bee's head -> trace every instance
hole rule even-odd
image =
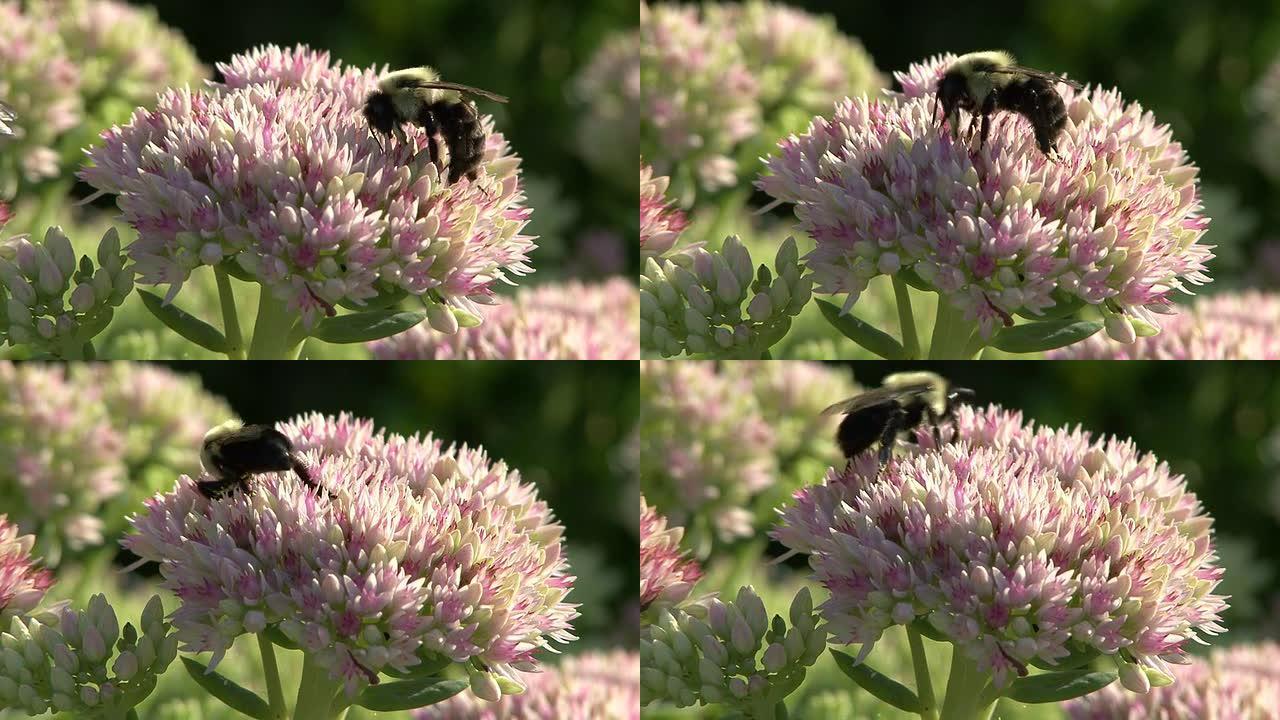
[[[396,122],[396,115],[394,105],[391,96],[387,93],[380,90],[371,93],[368,97],[364,106],[363,113],[372,130],[384,135],[390,135]]]
[[[939,120],[939,124],[950,118],[960,109],[974,110],[974,101],[970,96],[966,79],[959,71],[949,71],[941,77],[938,83],[935,95],[935,115],[939,104],[942,109],[942,116]]]

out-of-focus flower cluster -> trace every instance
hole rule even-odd
[[[647,258],[641,279],[640,306],[640,347],[667,358],[685,353],[758,358],[788,332],[792,317],[798,315],[811,298],[812,280],[802,274],[795,239],[788,238],[779,248],[773,264],[776,275],[764,264],[755,269],[749,252],[736,236],[730,236],[718,252],[697,247],[662,260]]]
[[[687,600],[702,572],[697,562],[689,558],[681,547],[684,530],[680,526],[667,527],[667,519],[649,506],[642,495],[640,502],[640,580],[639,595],[642,611],[653,607],[676,606]]]
[[[670,179],[662,176],[655,177],[652,168],[641,160],[640,169],[640,251],[642,261],[651,257],[660,258],[671,250],[688,224],[685,214],[674,206],[674,202],[668,200],[666,194]]]
[[[597,171],[621,182],[629,179],[639,145],[642,94],[641,89],[639,36],[633,32],[610,35],[604,40],[575,83],[576,96],[586,106],[579,122],[577,138],[579,154]]]
[[[0,3],[0,100],[12,108],[16,117],[11,124],[13,136],[5,138],[4,152],[0,154],[0,197],[12,198],[21,183],[33,183],[58,175],[61,155],[56,147],[59,136],[79,123],[83,113],[83,103],[80,91],[80,75],[53,18],[26,13],[19,2],[6,0]]]
[[[861,45],[838,32],[834,22],[781,5],[756,1],[743,4],[709,4],[700,9],[691,5],[641,5],[640,44],[641,83],[644,88],[640,151],[663,173],[682,177],[682,198],[696,184],[709,191],[737,184],[742,164],[754,162],[758,148],[748,141],[754,136],[781,137],[801,128],[808,117],[841,97],[874,91],[884,84]]]
[[[1273,63],[1263,76],[1253,94],[1254,108],[1258,115],[1259,126],[1255,136],[1255,146],[1257,150],[1254,157],[1261,167],[1274,179],[1280,179],[1280,60]]]
[[[945,54],[916,65],[897,75],[904,92],[879,99],[856,98],[837,103],[833,116],[815,118],[806,133],[782,140],[757,186],[779,200],[796,204],[796,218],[818,245],[805,259],[819,294],[846,294],[845,311],[852,307],[873,276],[909,271],[972,321],[987,339],[1015,312],[1034,317],[1063,303],[1090,303],[1107,317],[1107,332],[1121,341],[1159,330],[1155,315],[1173,310],[1168,293],[1208,281],[1204,264],[1213,257],[1210,247],[1198,243],[1209,221],[1202,215],[1196,169],[1170,131],[1136,103],[1125,103],[1116,90],[1077,91],[1060,84],[1069,118],[1056,146],[1062,162],[1049,162],[1036,146],[1028,121],[1012,113],[1001,116],[982,150],[976,150],[938,126],[933,95],[937,80],[955,56]]]
[[[120,529],[104,527],[102,505],[122,494],[139,498],[170,484],[177,473],[197,471],[201,438],[206,430],[232,416],[227,404],[203,391],[197,379],[177,375],[161,368],[127,363],[62,365],[0,363],[0,502],[12,520],[29,531],[37,531],[41,550],[52,566],[58,564],[61,546],[77,549],[103,543],[105,531]]]
[[[165,619],[160,597],[154,595],[141,615],[141,634],[130,623],[121,628],[115,613],[103,595],[94,595],[85,611],[62,610],[56,622],[46,623],[34,618],[14,618],[0,637],[0,659],[4,672],[0,674],[0,708],[14,708],[35,716],[51,711],[89,718],[119,718],[151,694],[156,682],[177,656],[178,639]]]
[[[824,484],[805,488],[784,511],[774,536],[789,548],[809,554],[814,577],[833,593],[820,610],[836,641],[861,644],[864,659],[887,627],[922,621],[952,642],[1002,689],[1032,662],[1054,664],[1073,651],[1099,653],[1114,658],[1123,685],[1141,693],[1171,677],[1170,663],[1186,663],[1185,643],[1223,631],[1217,620],[1227,604],[1214,591],[1220,580],[1208,517],[1182,477],[1126,440],[1095,440],[1083,430],[1037,428],[1016,414],[993,406],[981,411],[962,405],[939,450],[928,431],[917,431],[920,451],[880,469],[873,452],[860,456],[847,471],[829,470]]]
[[[426,131],[412,124],[405,126],[410,143],[389,143],[383,151],[360,111],[379,76],[373,67],[360,70],[331,63],[328,54],[301,46],[287,51],[270,45],[218,65],[226,80],[202,90],[168,90],[160,96],[155,111],[138,110],[128,124],[104,133],[102,146],[92,150],[80,177],[101,190],[116,194],[125,220],[140,233],[129,249],[143,283],[170,283],[170,300],[195,268],[230,263],[235,271],[266,286],[310,327],[330,305],[347,302],[358,306],[381,293],[403,291],[476,318],[479,305],[495,303],[492,285],[532,271],[525,261],[535,244],[521,233],[530,216],[519,181],[519,160],[486,115],[487,144],[477,180],[447,181],[447,150],[441,167],[428,160]]]
[[[86,254],[77,262],[71,242],[59,227],[50,227],[40,243],[21,236],[0,242],[0,301],[4,301],[4,311],[0,316],[0,339],[14,346],[28,345],[41,352],[66,359],[81,359],[87,343],[104,330],[118,308],[133,290],[134,268],[121,252],[118,234],[114,229],[107,230],[97,249],[98,268]]]
[[[756,361],[739,368],[753,382],[753,390],[764,417],[769,419],[775,439],[775,452],[784,465],[804,460],[807,467],[806,479],[814,477],[827,466],[836,463],[840,457],[837,445],[832,440],[840,417],[822,415],[823,410],[835,402],[855,395],[860,389],[844,368],[826,366],[816,362],[794,361],[780,362]]]
[[[663,701],[682,708],[698,704],[718,704],[744,711],[761,707],[773,707],[802,683],[806,671],[826,649],[826,630],[815,613],[809,589],[803,588],[795,595],[789,610],[789,623],[776,614],[771,621],[759,596],[749,587],[741,587],[735,599],[727,602],[713,598],[686,609],[661,610],[657,623],[643,627],[640,654],[641,704]]]
[[[1070,720],[1146,720],[1150,718],[1200,718],[1220,720],[1275,720],[1280,717],[1280,648],[1271,642],[1257,645],[1241,645],[1213,652],[1208,659],[1194,658],[1189,665],[1173,670],[1177,679],[1172,686],[1156,688],[1144,695],[1136,695],[1114,685],[1071,702],[1065,707]]]
[[[459,329],[447,334],[434,333],[421,325],[389,338],[372,343],[370,347],[375,357],[382,360],[437,359],[583,360],[634,360],[639,358],[640,350],[635,328],[639,307],[639,293],[633,281],[615,276],[602,283],[590,284],[575,281],[524,288],[517,292],[514,302],[486,310],[482,326]]]
[[[415,713],[416,720],[639,720],[640,695],[639,686],[639,656],[633,651],[616,650],[609,652],[590,652],[568,657],[536,674],[523,676],[527,688],[523,694],[507,696],[495,703],[485,702],[466,692]]]
[[[448,447],[432,437],[386,435],[364,419],[310,415],[279,425],[323,491],[318,494],[291,473],[256,474],[251,489],[210,503],[195,488],[196,479],[183,476],[171,492],[149,499],[143,512],[131,518],[135,532],[122,543],[142,558],[159,562],[165,586],[184,600],[172,617],[185,650],[213,652],[215,664],[239,635],[277,628],[353,693],[385,669],[405,670],[440,657],[467,664],[474,693],[491,702],[500,695],[499,677],[521,683],[519,671],[536,671],[539,650],[573,639],[569,623],[577,614],[565,598],[574,581],[561,554],[561,530],[534,487],[521,481],[519,473],[479,449]]]
[[[30,556],[35,537],[29,535],[19,535],[19,528],[4,515],[0,515],[0,627],[8,627],[11,619],[28,614],[41,602],[47,590],[53,583],[52,572],[36,566],[36,560]]]
[[[1056,359],[1172,359],[1176,360],[1207,359],[1280,359],[1280,295],[1258,291],[1245,291],[1240,293],[1219,294],[1198,298],[1188,307],[1165,321],[1159,335],[1138,338],[1130,344],[1123,344],[1097,334],[1084,341],[1050,353],[1048,357]]]

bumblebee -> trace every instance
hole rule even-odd
[[[206,482],[198,482],[196,486],[200,493],[210,499],[220,498],[237,488],[246,489],[250,476],[258,473],[292,471],[304,484],[318,492],[322,489],[312,478],[306,465],[294,450],[290,439],[270,425],[260,424],[244,425],[233,419],[212,429],[204,436],[201,454],[201,461],[206,471],[217,479]]]
[[[884,378],[881,387],[867,391],[829,406],[821,414],[825,416],[844,414],[835,437],[842,453],[849,461],[879,442],[879,462],[882,467],[886,464],[900,435],[925,423],[931,426],[936,446],[941,444],[939,423],[952,417],[956,406],[974,399],[974,392],[968,388],[952,387],[947,380],[932,372],[906,372],[892,374]]]

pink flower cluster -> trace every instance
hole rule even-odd
[[[417,711],[414,716],[416,720],[640,720],[639,655],[633,651],[614,650],[609,652],[590,652],[568,657],[538,674],[523,676],[528,687],[523,694],[504,697],[496,703],[487,703],[466,692],[436,705]]]
[[[489,309],[480,327],[462,329],[451,335],[434,332],[422,324],[405,332],[370,344],[374,357],[385,360],[441,359],[574,360],[635,360],[640,353],[636,320],[639,313],[639,290],[633,282],[620,276],[598,284],[587,284],[576,281],[525,288],[516,293],[514,302]]]
[[[518,172],[520,162],[486,116],[488,139],[479,179],[448,183],[448,171],[427,160],[425,130],[406,125],[410,143],[390,142],[384,152],[362,116],[360,107],[380,76],[374,69],[341,68],[324,53],[300,46],[286,51],[271,45],[237,57],[219,67],[226,80],[199,91],[176,89],[162,93],[154,110],[138,109],[129,124],[106,132],[79,176],[102,191],[116,194],[124,217],[140,236],[129,248],[143,284],[169,283],[171,300],[195,268],[230,261],[313,324],[328,305],[346,301],[360,304],[382,292],[399,290],[478,315],[476,305],[496,302],[492,284],[532,272],[526,261],[535,243],[521,232],[529,219]]]
[[[1166,359],[1179,360],[1280,359],[1280,295],[1256,290],[1200,297],[1190,306],[1165,321],[1159,335],[1138,338],[1127,345],[1096,334],[1086,340],[1050,353],[1051,359]]]
[[[1217,720],[1280,720],[1280,647],[1273,643],[1232,647],[1212,653],[1208,659],[1195,658],[1188,666],[1175,669],[1176,682],[1172,686],[1157,688],[1144,695],[1135,695],[1113,685],[1069,703],[1065,709],[1070,720],[1175,720],[1198,718]]]
[[[578,613],[564,600],[574,581],[561,554],[562,529],[534,488],[501,461],[492,461],[482,449],[444,445],[433,437],[386,435],[367,420],[312,414],[277,426],[290,438],[322,492],[316,494],[291,473],[257,474],[248,490],[212,502],[196,491],[195,482],[212,478],[182,476],[172,491],[149,499],[143,512],[131,518],[135,530],[122,543],[144,559],[159,562],[165,586],[182,600],[172,620],[187,651],[212,651],[216,663],[239,635],[277,628],[354,692],[384,669],[404,670],[439,656],[520,682],[520,672],[538,669],[538,651],[573,639],[569,623]]]
[[[1178,475],[1150,454],[1140,453],[1129,440],[1096,440],[1083,430],[1039,428],[996,406],[978,410],[965,406],[937,449],[929,432],[918,431],[919,452],[879,468],[873,452],[862,455],[845,471],[829,470],[824,483],[799,491],[773,535],[786,546],[809,555],[814,577],[832,593],[821,612],[837,642],[861,643],[864,658],[888,627],[924,620],[1004,687],[1036,661],[1053,664],[1073,650],[1091,650],[1114,658],[1125,686],[1143,693],[1149,688],[1146,672],[1171,676],[1169,664],[1189,661],[1184,645],[1224,630],[1217,622],[1227,603],[1213,592],[1221,579],[1210,529],[1212,521]]]
[[[1210,247],[1199,243],[1209,221],[1202,216],[1196,169],[1168,128],[1135,103],[1126,103],[1116,90],[1058,88],[1067,105],[1068,121],[1057,145],[1062,161],[1050,162],[1036,147],[1028,120],[1010,113],[999,114],[984,148],[951,139],[951,128],[939,126],[933,94],[937,81],[955,55],[935,57],[897,75],[904,92],[877,99],[862,97],[840,101],[829,118],[816,117],[805,134],[782,139],[757,185],[773,197],[793,204],[801,226],[818,244],[806,258],[818,293],[848,295],[843,307],[850,310],[873,276],[910,271],[990,337],[1014,312],[1035,316],[1071,299],[1094,305],[1110,318],[1107,331],[1119,339],[1132,335],[1134,322],[1158,329],[1155,314],[1171,312],[1170,292],[1207,282],[1206,262],[1213,257]]]
[[[29,613],[40,603],[49,587],[54,583],[52,573],[37,566],[30,554],[34,543],[34,537],[30,535],[19,536],[18,527],[9,521],[6,515],[0,515],[0,628],[8,628],[12,617]]]
[[[680,546],[684,528],[676,527],[667,528],[667,519],[649,506],[642,495],[640,502],[640,602],[643,610],[657,603],[665,605],[678,605],[688,597],[702,572],[697,562],[689,558]]]
[[[649,257],[660,257],[670,251],[677,241],[681,232],[687,227],[688,221],[684,213],[675,207],[673,202],[666,197],[669,181],[668,177],[654,177],[653,168],[641,161],[640,169],[640,251],[642,260]]]

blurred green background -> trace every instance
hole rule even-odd
[[[638,5],[632,0],[534,0],[515,2],[500,0],[274,0],[270,2],[193,3],[186,0],[153,0],[134,4],[155,6],[162,21],[182,32],[205,64],[212,65],[260,44],[292,45],[300,42],[331,51],[333,58],[355,66],[389,65],[392,69],[426,64],[436,67],[445,78],[510,96],[510,104],[480,103],[522,158],[528,202],[535,210],[527,232],[541,236],[531,262],[538,271],[530,282],[539,284],[556,278],[632,274],[638,271],[635,178],[595,178],[577,149],[576,125],[579,109],[572,96],[573,81],[608,33],[638,24]]]
[[[1126,101],[1136,101],[1173,129],[1173,134],[1201,169],[1206,215],[1214,219],[1204,241],[1217,247],[1217,257],[1209,266],[1214,281],[1208,293],[1245,285],[1280,286],[1280,267],[1253,265],[1263,244],[1278,239],[1272,228],[1280,222],[1279,186],[1259,169],[1253,137],[1259,121],[1253,110],[1252,92],[1268,66],[1280,57],[1280,4],[1270,0],[1204,2],[1197,0],[1041,0],[1031,3],[959,3],[936,0],[913,2],[907,14],[901,5],[860,0],[789,0],[788,4],[835,17],[841,30],[860,39],[882,72],[891,73],[935,54],[1000,48],[1012,52],[1022,64],[1070,76],[1087,83],[1118,87]]]

